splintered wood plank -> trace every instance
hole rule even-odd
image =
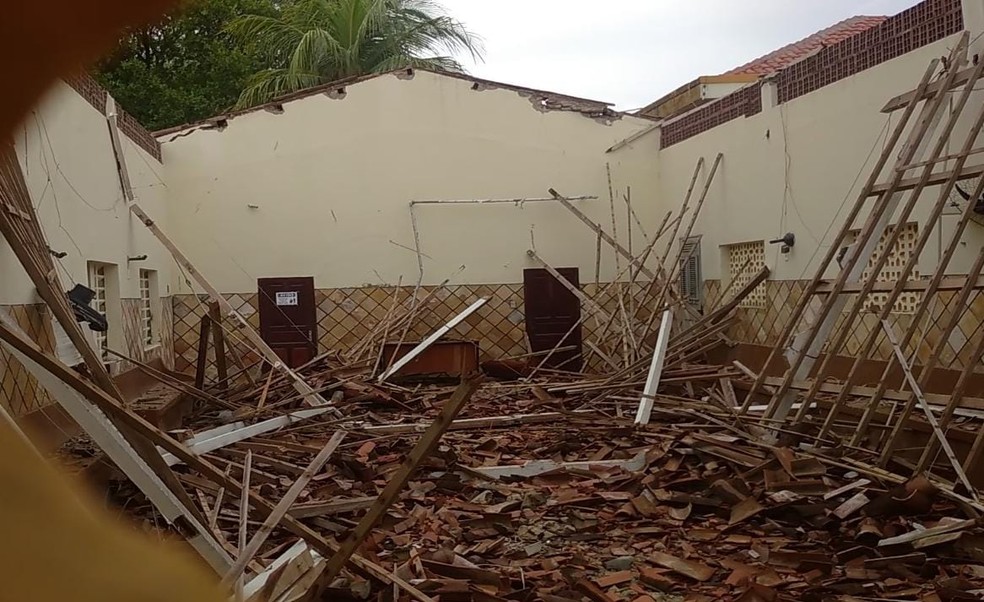
[[[883,539],[878,542],[878,547],[884,547],[915,542],[922,539],[956,531],[961,531],[973,527],[977,521],[973,519],[958,521],[928,529],[914,531],[894,537]]]
[[[338,431],[332,437],[318,455],[314,458],[301,476],[293,483],[284,496],[267,517],[254,536],[245,547],[240,542],[240,554],[236,562],[229,570],[223,578],[223,584],[227,586],[238,579],[249,561],[259,550],[262,545],[284,517],[297,498],[303,491],[312,478],[314,478],[338,447],[346,435],[345,431]],[[247,454],[247,459],[251,461],[251,456]],[[245,501],[249,496],[241,496]]]
[[[825,494],[823,499],[826,501],[840,496],[850,492],[855,489],[869,485],[871,481],[867,479],[859,479],[859,480],[836,489]]]
[[[855,495],[836,508],[833,513],[839,519],[844,520],[868,504],[871,500],[862,492]]]

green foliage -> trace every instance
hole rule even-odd
[[[462,71],[464,67],[453,57],[456,52],[465,51],[479,59],[482,54],[481,41],[461,23],[446,14],[444,8],[430,0],[293,0],[285,3],[277,14],[250,13],[233,20],[226,28],[243,46],[247,53],[254,53],[263,57],[267,67],[256,72],[239,98],[238,107],[253,106],[279,95],[346,77],[383,72],[406,66]]]
[[[252,75],[268,65],[266,57],[240,44],[226,32],[227,25],[236,18],[246,13],[273,17],[279,13],[278,0],[190,0],[179,14],[167,18],[156,26],[133,31],[122,40],[116,52],[97,67],[95,75],[121,105],[149,129],[154,130],[201,119],[228,110],[233,106]]]

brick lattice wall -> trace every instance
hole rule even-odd
[[[779,103],[784,103],[861,72],[875,66],[962,31],[964,26],[961,0],[928,0],[893,17],[876,26],[838,43],[826,47],[814,54],[778,72],[776,79]],[[757,114],[762,111],[761,94],[761,83],[751,84],[662,126],[662,147],[667,148],[732,120]]]
[[[121,131],[135,143],[160,162],[162,159],[161,148],[160,144],[147,129],[143,126],[132,116],[118,106],[118,123]],[[108,93],[97,81],[85,72],[64,77],[64,81],[97,110],[104,115],[106,111]]]

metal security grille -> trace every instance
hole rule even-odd
[[[140,301],[139,312],[141,338],[145,348],[151,346],[155,343],[152,298],[152,281],[153,275],[151,270],[140,269],[139,274],[139,283]]]
[[[728,264],[731,281],[731,291],[738,291],[751,282],[753,276],[759,273],[765,266],[765,241],[756,241],[731,245],[727,246]],[[745,299],[740,302],[739,307],[754,308],[762,308],[766,306],[766,286],[764,282],[751,292]]]
[[[701,264],[700,245],[701,237],[690,237],[684,241],[680,261],[680,289],[683,299],[692,306],[699,307],[702,302],[702,285]]]
[[[93,290],[95,295],[90,305],[95,311],[105,315],[107,312],[107,291],[106,266],[98,263],[89,263],[89,288]],[[90,331],[93,337],[94,347],[99,353],[101,360],[108,363],[109,360],[107,332]]]

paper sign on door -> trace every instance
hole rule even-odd
[[[276,306],[295,306],[299,305],[299,294],[296,292],[276,292]]]

